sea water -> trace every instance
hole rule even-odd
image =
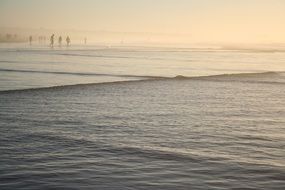
[[[285,54],[281,51],[254,51],[170,48],[122,47],[79,47],[50,49],[45,47],[24,47],[20,45],[6,46],[0,49],[0,166],[0,189],[166,189],[285,189],[285,89]]]
[[[151,77],[174,77],[180,75],[188,77],[199,76],[205,76],[225,74],[250,73],[259,73],[271,71],[285,71],[285,47],[276,49],[272,48],[246,49],[228,49],[212,46],[200,48],[192,47],[185,48],[171,47],[154,47],[124,46],[84,46],[76,45],[69,47],[56,47],[52,48],[41,45],[35,45],[31,46],[23,44],[2,44],[0,47],[0,90],[8,90],[34,88],[78,84],[110,82],[119,81],[139,80]]]

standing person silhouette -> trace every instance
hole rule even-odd
[[[32,44],[32,36],[29,36],[29,42],[31,46]]]
[[[85,36],[84,41],[85,46],[87,43],[87,38]]]
[[[59,45],[61,48],[62,42],[62,37],[60,36],[58,40]]]
[[[54,34],[52,34],[52,36],[50,38],[50,46],[53,47],[54,45]]]
[[[69,36],[68,35],[66,39],[67,47],[69,46],[71,41]]]

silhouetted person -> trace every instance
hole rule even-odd
[[[62,37],[60,36],[58,40],[59,45],[61,48],[62,42]]]
[[[30,37],[29,35],[29,42],[31,46],[32,44],[32,40],[33,40],[31,35]]]
[[[69,46],[71,41],[68,35],[66,39],[67,46]]]
[[[54,45],[54,34],[52,34],[52,36],[50,38],[50,46],[53,47]]]
[[[85,46],[87,43],[87,38],[85,36],[84,40]]]

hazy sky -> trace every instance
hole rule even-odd
[[[285,0],[0,0],[0,26],[3,27],[11,26],[16,27],[28,27],[37,28],[42,27],[56,29],[98,30],[118,31],[127,32],[138,32],[175,34],[181,39],[198,41],[221,42],[285,42]]]

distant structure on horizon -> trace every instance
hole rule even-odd
[[[26,37],[22,37],[16,34],[6,33],[8,34],[1,34],[0,32],[0,44],[1,42],[4,43],[12,43],[27,42],[28,40],[28,38]]]

